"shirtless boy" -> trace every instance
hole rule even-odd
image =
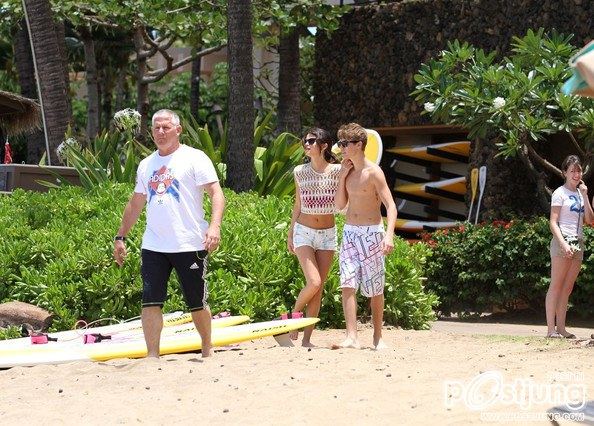
[[[387,347],[382,339],[382,331],[384,300],[385,267],[384,256],[392,252],[394,246],[393,237],[397,211],[394,201],[381,168],[365,158],[364,151],[367,141],[367,133],[363,127],[355,123],[342,125],[338,131],[338,143],[343,157],[336,196],[336,208],[341,211],[348,205],[339,259],[343,307],[346,325],[346,339],[334,348],[360,348],[357,333],[357,312],[356,291],[360,288],[361,293],[370,299],[374,332],[373,337],[373,349],[383,349]],[[387,210],[387,229],[384,231],[381,213],[382,202]]]

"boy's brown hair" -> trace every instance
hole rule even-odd
[[[367,133],[364,128],[360,125],[356,123],[348,123],[350,124],[345,124],[340,127],[337,134],[339,140],[356,141],[362,141],[362,148],[364,151],[367,143]]]

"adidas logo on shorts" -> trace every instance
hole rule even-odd
[[[195,261],[190,267],[190,269],[199,269],[199,267]]]

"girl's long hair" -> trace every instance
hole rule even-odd
[[[326,144],[326,148],[322,150],[322,153],[326,162],[333,164],[338,164],[340,162],[336,155],[332,152],[332,147],[334,143],[334,140],[330,132],[320,128],[315,127],[307,130],[302,139],[302,143],[309,134],[316,136],[316,143],[321,149],[321,145]],[[311,161],[309,157],[305,156],[304,162],[306,163]]]

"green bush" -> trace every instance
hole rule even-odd
[[[17,190],[10,196],[0,198],[0,224],[4,234],[0,242],[0,301],[18,300],[35,304],[56,313],[55,329],[70,329],[78,318],[89,321],[108,317],[121,319],[137,316],[140,310],[141,288],[139,257],[144,216],[133,229],[127,242],[129,256],[123,268],[117,268],[112,259],[112,238],[118,228],[122,211],[132,190],[130,184],[105,184],[88,191],[79,187],[65,187],[51,190],[47,193],[36,193]],[[261,197],[254,193],[236,194],[225,189],[227,204],[222,230],[222,247],[209,258],[209,278],[210,302],[213,312],[224,310],[248,315],[254,320],[269,320],[290,309],[305,282],[296,258],[286,251],[286,238],[292,205],[291,198]],[[404,240],[396,239],[394,253],[387,259],[386,322],[408,328],[426,328],[434,316],[432,308],[437,302],[436,297],[424,291],[421,278],[428,249],[424,244],[408,245]],[[321,314],[322,324],[326,326],[341,326],[343,321],[336,261],[327,284]],[[186,309],[174,273],[169,288],[169,297],[164,309],[168,311]],[[367,300],[360,298],[360,313],[367,313]]]
[[[510,222],[500,221],[476,226],[468,224],[452,229],[441,230],[424,236],[424,240],[434,250],[427,263],[427,288],[439,296],[441,313],[446,314],[453,312],[462,313],[490,311],[494,306],[510,310],[526,306],[538,312],[544,312],[544,300],[550,281],[550,263],[549,244],[552,236],[548,226],[548,219],[543,217],[530,221],[515,220]],[[570,300],[571,309],[580,315],[591,315],[594,311],[590,305],[594,292],[594,256],[588,253],[588,246],[594,235],[592,228],[586,227],[584,231],[587,245],[582,269]]]

